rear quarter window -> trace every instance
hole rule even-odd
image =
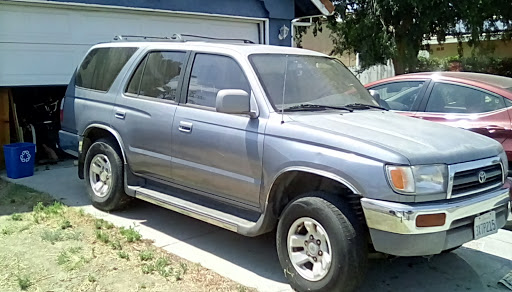
[[[137,49],[136,47],[114,47],[112,48],[99,48],[91,50],[78,69],[75,79],[75,85],[79,87],[107,92],[121,70]]]

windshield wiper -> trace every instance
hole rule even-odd
[[[330,109],[345,110],[353,113],[353,109],[343,106],[331,106],[327,105],[307,104],[299,104],[301,105],[292,106],[284,109],[283,111],[292,111],[311,110],[323,110]]]
[[[384,107],[372,105],[365,104],[359,103],[352,103],[354,104],[349,104],[344,106],[348,108],[361,109],[368,109],[372,108],[384,110],[389,111],[389,109],[384,108]]]

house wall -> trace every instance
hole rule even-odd
[[[301,44],[302,48],[312,50],[326,54],[330,55],[333,49],[333,43],[330,37],[330,30],[324,26],[322,32],[318,32],[316,38],[312,32],[312,28],[308,28],[307,32],[302,36],[302,42]],[[335,56],[340,60],[348,67],[356,66],[356,55],[354,54],[345,53],[342,55]]]
[[[458,56],[458,43],[445,43],[443,44],[430,44],[430,57],[441,58],[451,57]],[[508,57],[512,57],[512,42],[505,42],[501,40],[495,40],[487,42],[483,42],[483,46],[490,46],[494,48],[492,56],[501,58]],[[472,48],[467,45],[467,43],[463,43],[463,47],[464,57],[469,57],[472,53]]]

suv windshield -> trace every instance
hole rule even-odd
[[[254,54],[250,56],[250,60],[275,110],[285,110],[299,106],[310,105],[319,105],[327,107],[342,107],[355,104],[377,106],[378,104],[350,71],[341,63],[335,59],[319,56],[274,54]]]

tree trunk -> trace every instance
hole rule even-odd
[[[406,67],[406,60],[407,60],[405,44],[404,44],[399,35],[395,35],[396,49],[396,54],[394,58],[392,59],[394,67],[395,73],[395,75],[401,75],[405,73]]]
[[[399,58],[401,57],[396,56],[395,58],[392,58],[392,62],[394,67],[395,75],[401,75],[405,73],[405,64],[403,63],[403,59]]]

